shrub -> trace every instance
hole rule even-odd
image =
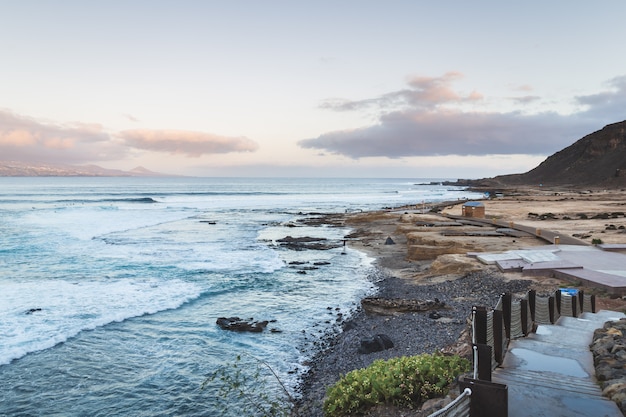
[[[462,373],[471,370],[470,362],[457,356],[444,356],[440,354],[425,354],[416,356],[394,358],[386,361],[378,360],[366,368],[352,371],[345,375],[334,385],[328,389],[324,405],[325,416],[336,417],[354,413],[361,413],[377,404],[385,403],[412,409],[427,399],[445,395],[450,384]]]
[[[224,416],[240,415],[244,416],[287,417],[293,415],[292,411],[293,399],[286,388],[273,369],[266,362],[251,355],[245,355],[250,359],[244,362],[241,355],[237,355],[235,362],[224,364],[208,377],[201,386],[202,389],[210,389],[215,402],[213,406]],[[238,405],[234,405],[235,400]]]
[[[602,240],[598,238],[594,238],[591,243],[594,245],[598,245],[603,243],[603,241]]]

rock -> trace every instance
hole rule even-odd
[[[216,324],[221,328],[225,330],[237,331],[244,332],[262,332],[266,327],[269,322],[267,321],[253,321],[253,318],[246,320],[242,319],[238,317],[221,317],[217,319]]]
[[[626,331],[626,319],[622,319],[618,321],[612,321],[606,322],[602,328],[594,331],[593,340],[590,346],[594,359],[596,378],[601,384],[603,391],[603,395],[615,402],[623,413],[626,412],[626,337],[623,336]]]
[[[453,274],[462,276],[468,273],[480,270],[481,266],[476,259],[468,257],[466,253],[462,254],[446,254],[438,256],[431,264],[429,270],[430,273],[440,275]]]
[[[298,251],[311,249],[318,250],[327,250],[337,248],[341,246],[338,242],[328,242],[326,238],[304,237],[299,237],[295,238],[291,236],[287,236],[284,238],[276,240],[281,246],[289,249]]]
[[[434,319],[438,319],[442,317],[441,314],[436,311],[431,311],[429,314],[429,318]]]
[[[43,310],[40,308],[32,308],[28,310],[24,313],[28,315],[35,313],[36,312],[40,312]]]
[[[394,245],[395,243],[391,237],[387,237],[386,242],[385,240],[385,245]]]
[[[386,334],[378,334],[373,337],[361,340],[360,345],[358,352],[362,354],[367,354],[381,351],[395,347],[392,341]]]
[[[385,315],[402,312],[420,312],[441,309],[445,308],[445,303],[436,298],[432,300],[402,299],[398,298],[367,297],[361,300],[362,308],[368,313]]]

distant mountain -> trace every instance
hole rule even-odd
[[[527,185],[543,185],[556,186],[617,188],[626,186],[626,121],[608,125],[603,128],[580,139],[570,146],[552,155],[535,168],[523,174],[504,175],[480,180],[458,180],[466,185],[488,187]]]
[[[37,163],[14,161],[0,161],[0,176],[9,176],[14,177],[18,176],[31,177],[39,177],[43,176],[50,177],[54,176],[65,177],[75,177],[79,176],[94,177],[147,177],[168,176],[170,175],[154,172],[142,167],[137,167],[129,171],[108,169],[95,165],[80,166],[60,164]]]

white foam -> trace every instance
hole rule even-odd
[[[63,208],[52,211],[48,210],[36,210],[26,213],[21,220],[28,225],[41,227],[48,231],[53,230],[58,230],[77,239],[88,240],[97,236],[115,232],[136,229],[171,221],[182,219],[190,216],[193,212],[177,210],[173,211],[165,210],[158,210],[148,207],[141,206],[141,209],[122,210],[115,207],[97,207]]]
[[[61,280],[47,280],[34,282],[2,282],[2,291],[0,295],[0,315],[3,319],[0,323],[0,365],[6,364],[31,352],[49,348],[76,335],[81,331],[139,316],[178,307],[184,303],[200,296],[201,290],[198,285],[177,280],[171,281],[145,280],[113,280],[99,281],[91,280],[72,282]]]

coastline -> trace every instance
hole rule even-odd
[[[537,237],[443,236],[440,229],[421,227],[422,222],[445,221],[446,214],[459,215],[462,202],[445,202],[427,206],[440,213],[425,213],[416,206],[342,216],[343,225],[351,228],[348,245],[373,257],[376,270],[370,278],[378,286],[376,297],[425,301],[437,299],[445,303],[445,308],[437,309],[435,316],[425,312],[407,312],[391,311],[384,314],[372,314],[360,308],[351,319],[343,323],[343,331],[328,340],[327,347],[316,354],[307,373],[302,376],[296,408],[300,415],[323,417],[322,406],[326,389],[347,372],[368,366],[375,360],[426,353],[445,352],[468,356],[467,319],[474,305],[493,306],[502,292],[509,292],[521,296],[531,289],[549,292],[568,283],[549,277],[522,277],[520,273],[502,273],[492,266],[484,265],[466,255],[470,251],[499,251],[548,244]],[[615,233],[607,233],[606,219],[592,217],[607,210],[614,213],[624,204],[625,192],[526,189],[511,191],[502,198],[485,201],[487,215],[573,235],[586,232],[588,241],[596,234],[609,242],[626,242],[626,217],[612,218]],[[427,403],[424,410],[400,410],[390,406],[381,406],[368,412],[368,416],[397,416],[414,417],[428,415],[443,405],[441,400]],[[358,353],[360,341],[382,333],[394,342],[393,348],[368,354]],[[598,294],[599,309],[625,310],[626,302]],[[540,221],[532,214],[536,211],[555,214]],[[573,219],[576,213],[589,213],[583,218]],[[337,224],[337,217],[330,222]]]

